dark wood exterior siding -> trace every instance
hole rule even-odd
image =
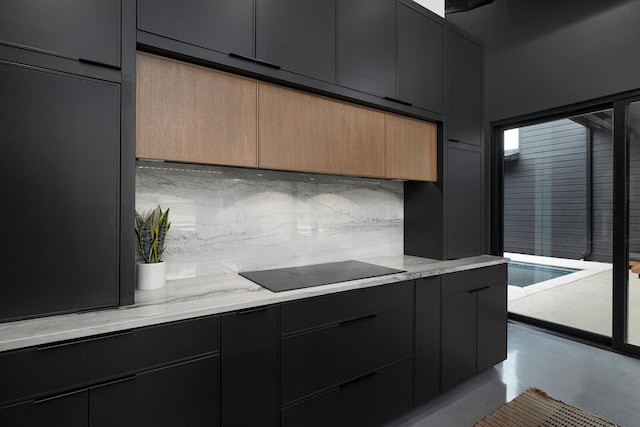
[[[592,129],[592,241],[591,254],[584,258],[592,261],[607,262],[612,262],[613,212],[613,142],[611,129]]]

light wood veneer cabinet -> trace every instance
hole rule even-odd
[[[137,131],[136,156],[141,158],[307,172],[373,177],[431,181],[437,181],[437,128],[435,124],[387,113],[345,102],[265,83],[154,55],[137,52]]]
[[[386,176],[392,178],[425,181],[437,181],[437,126],[431,123],[391,114],[385,114],[386,140]]]
[[[264,168],[378,177],[385,177],[385,154],[384,113],[350,104],[285,88],[259,83],[259,165]]]
[[[182,62],[145,53],[137,52],[137,131],[136,154],[138,158],[144,158],[240,166],[257,166],[257,81]]]

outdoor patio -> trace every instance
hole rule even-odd
[[[612,326],[612,264],[517,254],[505,253],[505,257],[518,262],[577,269],[581,271],[524,287],[508,286],[508,311],[514,313],[569,326],[608,336],[611,336]],[[629,343],[640,346],[640,279],[637,274],[629,272]]]

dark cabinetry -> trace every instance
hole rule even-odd
[[[337,27],[338,49],[338,84],[344,86],[383,97],[396,97],[396,0],[337,0],[338,14],[339,18]]]
[[[506,264],[450,274],[442,276],[442,389],[446,390],[506,358],[506,324],[507,318],[506,299]]]
[[[443,107],[443,22],[435,16],[418,11],[415,7],[399,2],[397,12],[397,99],[413,104],[417,107],[435,112],[442,113]]]
[[[220,0],[198,1],[160,0],[138,0],[137,27],[141,30],[204,48],[225,53],[233,53],[250,57],[254,57],[254,0]]]
[[[351,425],[355,423],[376,424],[412,406],[413,343],[413,282],[403,282],[384,286],[311,299],[282,305],[281,378],[282,426],[309,425]]]
[[[89,389],[89,426],[94,427],[129,426],[133,427],[166,425],[171,426],[183,425],[188,426],[197,425],[216,426],[220,425],[219,380],[219,355],[213,355],[144,372],[112,383],[100,385]]]
[[[68,0],[52,2],[45,0],[3,0],[0,4],[0,42],[41,52],[76,60],[78,59],[119,68],[120,64],[121,30],[121,6],[119,0],[94,0],[90,2],[82,0]]]
[[[3,153],[0,157],[0,178],[7,184],[4,196],[13,207],[1,210],[0,219],[1,223],[17,225],[6,228],[0,253],[3,263],[0,281],[5,284],[0,291],[0,320],[6,320],[118,305],[118,262],[120,143],[120,86],[116,84],[0,61],[0,114],[3,124],[0,128],[0,138],[3,142]]]
[[[477,146],[481,146],[482,120],[483,63],[482,58],[482,44],[452,25],[447,23],[446,37],[447,49],[447,70],[449,82],[447,86],[448,104],[449,104],[446,121],[447,133],[447,139],[451,142],[457,142]]]
[[[279,66],[283,69],[327,82],[336,83],[336,12],[335,1],[299,0],[256,0],[256,57],[260,60]]]
[[[279,331],[279,306],[269,306],[255,309],[250,309],[223,315],[221,327],[221,340],[223,344],[221,356],[222,374],[221,391],[222,425],[226,427],[233,426],[279,426],[279,401],[278,397],[279,357],[280,336]]]
[[[415,327],[415,362],[414,405],[418,405],[427,401],[436,396],[440,393],[440,356],[441,350],[440,346],[441,332],[441,280],[439,276],[416,280],[415,299],[416,308]]]
[[[6,372],[0,394],[0,410],[0,420],[41,419],[59,420],[59,425],[85,425],[87,418],[91,425],[176,425],[181,424],[194,425],[205,420],[207,425],[219,425],[219,363],[218,316],[195,319],[126,331],[74,341],[57,343],[40,347],[7,352],[0,355],[0,364]],[[2,423],[2,425],[39,425],[35,424],[22,424]],[[82,415],[83,423],[76,419],[75,415]]]

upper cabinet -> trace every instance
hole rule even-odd
[[[338,85],[348,87],[382,97],[396,98],[396,0],[337,0],[338,10]]]
[[[438,113],[443,112],[443,24],[441,19],[428,14],[414,5],[410,5],[392,0],[338,0],[338,84],[368,93],[402,105],[412,106]]]
[[[336,12],[335,1],[301,0],[256,0],[256,58],[295,73],[332,83],[336,83]]]
[[[397,77],[397,98],[402,101],[410,103],[417,107],[435,112],[443,112],[443,25],[442,21],[419,11],[414,8],[402,3],[398,3],[397,17],[398,21],[397,58],[398,62]]]
[[[448,142],[461,143],[477,146],[481,146],[482,120],[482,96],[483,76],[482,45],[452,25],[448,25],[446,33],[447,40],[448,96],[448,107],[446,125]]]
[[[226,53],[230,53],[252,57],[254,53],[254,0],[211,0],[205,1],[155,0],[138,0],[137,27],[141,30],[204,48]]]
[[[385,114],[386,148],[386,176],[400,179],[424,181],[437,181],[437,128],[436,124],[390,114]]]
[[[120,1],[108,0],[68,0],[60,1],[38,0],[3,0],[0,4],[0,42],[17,47],[24,48],[65,58],[84,61],[120,68],[121,5]]]
[[[259,152],[260,166],[265,168],[350,175],[381,177],[385,176],[384,156],[385,152],[384,113],[335,100],[266,84],[260,84],[259,101]]]
[[[257,81],[182,62],[143,53],[137,53],[137,132],[136,155],[140,158],[163,159],[198,163],[223,164],[238,166],[257,166]]]

